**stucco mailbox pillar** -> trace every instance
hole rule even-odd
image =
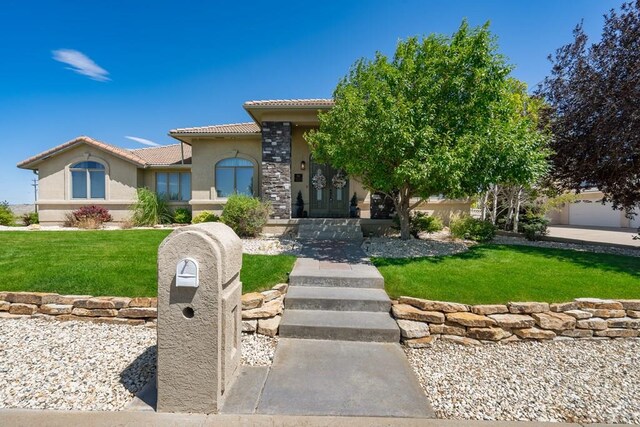
[[[223,402],[225,392],[229,389],[238,373],[240,359],[241,285],[239,277],[242,261],[242,243],[236,234],[226,225],[219,223],[205,223],[180,228],[171,233],[160,245],[158,255],[158,314],[157,335],[158,347],[157,412],[206,413],[218,412]]]

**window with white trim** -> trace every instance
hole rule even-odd
[[[84,161],[75,164],[70,167],[71,181],[71,189],[72,199],[105,199],[106,195],[106,179],[105,166],[99,162],[93,161]]]
[[[191,174],[188,172],[158,172],[156,175],[156,193],[161,197],[174,201],[187,201],[191,199]]]
[[[253,182],[254,174],[254,166],[251,161],[236,157],[224,159],[218,162],[215,167],[215,184],[217,197],[228,197],[234,194],[243,194],[253,196],[254,194]]]

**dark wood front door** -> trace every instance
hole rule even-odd
[[[316,163],[311,158],[310,165],[310,199],[310,205],[309,216],[317,218],[338,218],[349,217],[349,180],[343,172],[330,166]]]

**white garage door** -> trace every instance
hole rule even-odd
[[[631,222],[630,226],[633,228],[640,228],[640,209],[638,210],[636,210],[636,214],[631,221]]]
[[[582,201],[570,204],[569,221],[570,225],[592,226],[609,227],[621,227],[621,214],[619,210],[612,209],[611,204],[608,203],[604,205],[602,203],[593,201],[589,202]]]

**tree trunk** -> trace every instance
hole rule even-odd
[[[508,230],[509,226],[512,224],[514,212],[514,202],[515,190],[512,186],[510,189],[509,187],[507,193],[509,200],[509,204],[506,223],[505,224],[505,230]]]
[[[491,217],[491,221],[495,226],[497,219],[498,199],[498,186],[496,183],[493,187],[493,203]]]
[[[394,200],[398,217],[400,221],[400,230],[401,234],[400,236],[401,240],[407,240],[411,238],[410,229],[410,194],[408,188],[402,188],[398,194],[398,201]]]
[[[518,189],[516,196],[515,205],[515,210],[513,222],[513,230],[514,232],[518,232],[519,220],[519,211],[521,203],[521,200],[523,189],[521,185]]]
[[[486,220],[487,210],[487,205],[489,193],[489,190],[486,190],[483,195],[481,199],[481,220]]]

